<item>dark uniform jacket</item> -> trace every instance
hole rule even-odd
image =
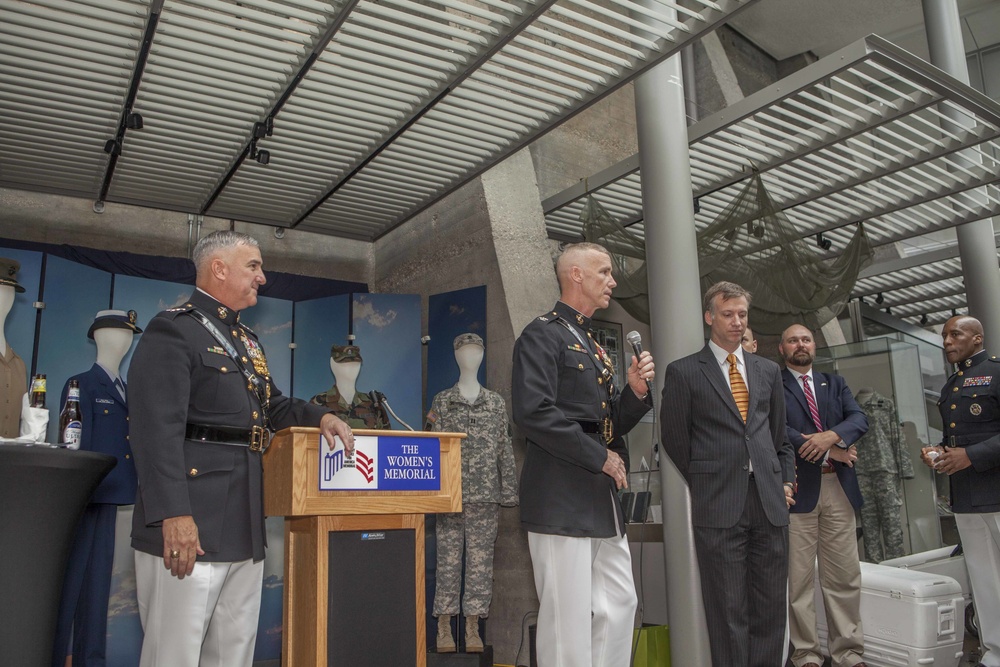
[[[116,464],[95,490],[88,502],[127,505],[135,502],[137,476],[129,442],[129,419],[126,404],[107,371],[95,362],[90,370],[69,379],[78,381],[80,390],[80,405],[82,429],[80,449],[107,454],[116,457]],[[68,380],[63,389],[59,405],[64,407],[68,391]]]
[[[952,510],[957,513],[988,513],[1000,511],[1000,361],[983,351],[959,364],[959,370],[948,379],[938,404],[944,427],[943,445],[950,446],[950,437],[955,436],[955,446],[964,447],[972,465],[950,476]]]
[[[523,331],[514,346],[512,377],[512,418],[526,439],[526,455],[520,482],[521,522],[526,530],[537,533],[584,537],[610,537],[616,535],[615,511],[623,531],[625,523],[614,480],[601,471],[607,459],[607,447],[600,432],[587,433],[605,416],[610,417],[616,436],[628,433],[651,407],[651,395],[640,401],[628,386],[609,397],[606,381],[595,366],[597,346],[586,334],[591,320],[560,301],[551,312],[532,321]],[[575,328],[585,345],[560,322],[560,318]],[[622,438],[616,438],[619,447],[624,448]],[[618,451],[627,462],[627,452]]]
[[[133,518],[132,547],[155,556],[162,556],[162,520],[176,516],[193,515],[205,555],[200,561],[225,562],[264,558],[265,540],[262,483],[262,456],[245,446],[185,440],[187,424],[244,429],[265,424],[261,406],[242,373],[212,335],[189,312],[195,308],[203,312],[246,360],[247,369],[254,370],[243,336],[259,348],[254,332],[238,322],[238,314],[228,309],[203,292],[195,291],[183,307],[159,313],[149,324],[137,346],[129,370],[130,438],[139,479],[139,490]],[[271,382],[270,418],[275,431],[294,425],[317,427],[327,409],[281,394]]]
[[[789,509],[793,513],[808,513],[814,510],[819,499],[822,480],[822,459],[813,463],[801,457],[798,451],[805,441],[803,436],[818,432],[809,412],[805,395],[796,376],[787,369],[782,369],[782,377],[784,385],[787,420],[787,436],[795,452],[797,490],[795,496],[796,504]],[[857,442],[868,430],[867,417],[853,397],[843,377],[813,371],[813,389],[823,430],[833,430],[849,446]],[[863,502],[855,468],[830,459],[845,494],[855,509],[859,509]]]

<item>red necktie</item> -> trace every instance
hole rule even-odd
[[[818,432],[822,432],[823,430],[815,397],[809,383],[809,375],[802,375],[803,389],[811,418]]]

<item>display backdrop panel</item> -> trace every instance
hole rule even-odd
[[[354,294],[353,299],[353,330],[364,361],[362,373],[357,384],[358,391],[366,392],[375,389],[385,394],[390,405],[399,417],[416,430],[421,430],[423,423],[423,412],[421,407],[422,377],[421,322],[421,305],[419,295],[393,294]],[[405,428],[393,418],[392,429]]]
[[[34,346],[34,338],[36,322],[36,311],[33,305],[38,299],[43,253],[0,247],[0,256],[20,262],[20,269],[16,275],[17,282],[26,289],[24,293],[16,293],[14,302],[6,319],[2,324],[6,341],[23,360],[28,374],[31,374]]]
[[[295,396],[308,400],[314,396],[331,388],[334,382],[330,367],[331,346],[335,344],[343,345],[348,343],[350,295],[336,296],[297,302],[294,307],[295,328],[294,333],[295,348],[293,365],[294,369],[293,386]],[[365,369],[364,364],[357,385],[359,389],[365,386]]]
[[[145,331],[150,320],[161,311],[181,306],[189,299],[194,287],[186,284],[128,276],[116,275],[114,287],[114,309],[135,310],[137,314],[137,325]],[[121,366],[121,375],[126,378],[135,347],[142,334],[136,336],[132,346],[123,359]]]
[[[461,333],[474,333],[482,337],[488,350],[489,342],[486,335],[486,286],[479,286],[430,296],[428,311],[428,333],[431,339],[428,345],[427,382],[426,403],[423,414],[429,411],[432,400],[441,391],[451,387],[458,381],[459,371],[454,355],[453,340]],[[479,369],[478,377],[481,385],[487,386],[485,358]]]
[[[59,403],[61,392],[69,377],[89,370],[95,362],[97,352],[95,342],[87,337],[87,332],[98,311],[108,309],[111,290],[111,275],[106,272],[56,257],[47,256],[43,296],[46,306],[42,313],[39,331],[39,346],[37,372],[47,374],[47,405],[49,416],[47,442],[57,443],[58,417],[62,407]]]

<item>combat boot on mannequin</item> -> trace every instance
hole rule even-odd
[[[456,646],[451,629],[451,616],[443,615],[438,617],[438,628],[436,642],[436,648],[438,653],[445,653],[456,652]]]
[[[465,647],[466,652],[471,653],[482,653],[484,650],[484,645],[482,640],[479,635],[478,615],[466,616],[466,624]]]

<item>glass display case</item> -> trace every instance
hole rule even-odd
[[[884,332],[883,337],[818,350],[814,368],[819,371],[838,374],[844,377],[855,396],[878,395],[890,399],[895,411],[895,423],[899,425],[898,448],[893,454],[897,459],[897,472],[901,480],[902,505],[900,509],[905,554],[917,553],[942,546],[942,523],[939,517],[939,494],[934,473],[920,462],[920,449],[928,444],[940,441],[940,426],[937,422],[936,396],[925,390],[925,383],[938,381],[933,360],[937,359],[939,368],[944,371],[939,347],[935,353],[914,342],[898,340],[898,332]],[[868,488],[868,494],[885,493],[884,488]],[[882,498],[866,497],[866,502],[879,502]],[[928,364],[931,372],[924,371]]]

